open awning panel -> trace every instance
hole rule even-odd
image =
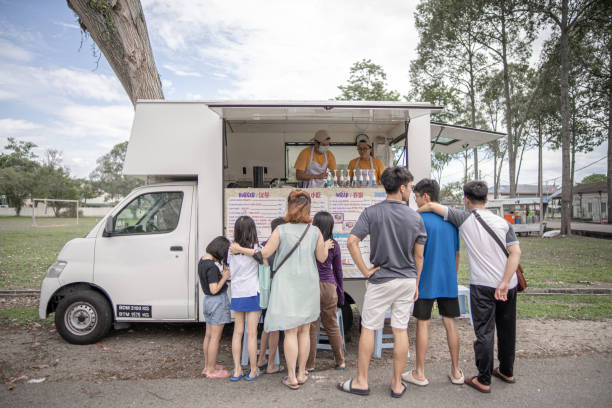
[[[432,151],[449,154],[453,154],[491,142],[506,136],[505,133],[491,131],[455,125],[446,124],[431,121],[431,135]]]
[[[331,122],[354,121],[374,123],[379,122],[400,122],[441,111],[444,107],[423,103],[413,103],[390,101],[256,101],[213,101],[215,102],[204,102],[220,117],[229,121],[297,121],[310,120],[322,123]]]

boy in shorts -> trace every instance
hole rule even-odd
[[[364,210],[350,233],[347,244],[354,262],[363,275],[368,278],[362,313],[362,328],[359,343],[357,377],[336,385],[342,391],[358,395],[368,395],[370,391],[368,384],[368,369],[374,346],[375,331],[383,328],[386,312],[389,308],[391,312],[391,323],[394,339],[394,350],[393,377],[390,389],[391,397],[400,398],[406,392],[406,386],[402,383],[401,376],[407,356],[408,348],[407,328],[413,302],[418,299],[418,284],[423,264],[423,253],[427,235],[422,218],[406,204],[410,196],[413,177],[406,167],[392,167],[385,170],[381,176],[381,180],[387,195],[385,200]],[[370,261],[373,267],[367,268],[359,247],[359,242],[370,235]]]
[[[457,272],[459,265],[459,241],[458,228],[435,213],[421,213],[427,233],[427,241],[424,252],[424,263],[419,285],[419,299],[414,303],[413,316],[417,319],[416,342],[416,368],[402,374],[402,380],[420,386],[425,386],[429,384],[424,372],[425,357],[428,344],[428,332],[433,304],[436,300],[446,332],[448,345],[451,356],[451,370],[448,377],[451,383],[459,385],[464,383],[464,377],[458,363],[459,355],[459,335],[455,320],[460,314],[458,299]],[[430,202],[439,202],[439,185],[434,179],[422,179],[413,188],[416,202],[419,208]]]

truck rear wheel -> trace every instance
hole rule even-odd
[[[109,332],[112,322],[112,311],[109,303],[104,296],[99,293],[92,290],[81,290],[67,294],[58,304],[55,314],[55,325],[60,335],[68,342],[74,344],[91,344],[96,342],[102,338]]]

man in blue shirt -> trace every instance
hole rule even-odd
[[[452,224],[436,213],[421,213],[427,233],[427,239],[424,251],[424,263],[418,289],[419,297],[414,306],[413,315],[417,320],[416,349],[416,368],[402,374],[402,379],[407,382],[421,386],[425,386],[429,384],[424,372],[425,357],[428,344],[428,332],[433,304],[436,300],[439,311],[443,318],[452,364],[449,378],[452,384],[464,384],[464,376],[458,364],[459,350],[459,339],[458,330],[454,319],[460,315],[458,299],[457,272],[459,265],[459,238],[458,229]],[[439,202],[439,185],[434,179],[423,179],[413,187],[417,205],[421,207],[429,202]]]

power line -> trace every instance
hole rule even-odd
[[[582,170],[587,168],[607,158],[608,156],[606,155],[599,159],[580,168],[576,170],[574,170],[574,174],[575,173]],[[546,180],[545,180],[546,182],[551,181],[553,181],[562,177],[563,176],[557,176],[557,177]]]

